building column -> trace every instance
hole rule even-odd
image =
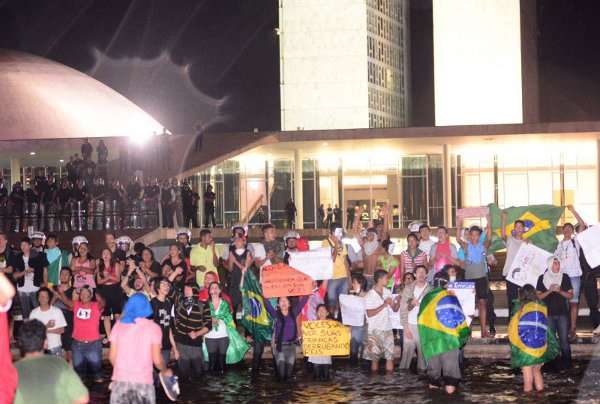
[[[16,182],[20,182],[21,180],[22,163],[20,158],[12,158],[11,156],[10,160],[11,178],[11,188]]]
[[[597,172],[597,201],[596,201],[598,208],[598,214],[597,219],[600,220],[600,162],[598,162],[598,158],[600,157],[600,139],[597,139],[597,164],[596,168]]]
[[[451,177],[451,163],[450,146],[444,143],[443,148],[442,160],[443,164],[443,196],[444,210],[443,208],[444,223],[446,227],[452,227],[452,200]]]
[[[303,204],[303,179],[302,158],[300,154],[299,150],[295,149],[294,152],[294,203],[296,207],[296,221],[295,225],[296,229],[304,229]]]
[[[343,161],[340,157],[338,165],[338,177],[337,175],[338,182],[337,186],[338,194],[338,206],[341,213],[342,218],[335,218],[338,220],[338,224],[344,228],[345,228],[345,206],[344,201],[343,178]]]

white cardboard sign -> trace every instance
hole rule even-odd
[[[309,276],[315,280],[320,280],[331,279],[333,276],[333,260],[330,248],[324,247],[302,252],[289,252],[289,266],[302,272]]]
[[[506,277],[506,280],[520,287],[529,284],[536,287],[539,276],[543,274],[547,268],[547,264],[548,258],[552,256],[550,253],[529,243],[523,243],[520,247]]]
[[[345,294],[341,294],[339,297],[340,306],[342,314],[342,320],[344,325],[355,326],[359,326],[359,327],[364,325],[366,312],[365,305],[365,298],[360,296]]]

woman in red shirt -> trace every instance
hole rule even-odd
[[[96,282],[98,286],[98,293],[104,301],[103,321],[107,339],[109,338],[112,327],[111,319],[118,320],[121,314],[123,305],[123,293],[120,285],[121,279],[122,265],[116,260],[109,248],[103,248],[101,255],[101,259],[98,260],[96,266],[98,269]]]

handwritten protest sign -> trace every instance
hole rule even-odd
[[[349,355],[350,351],[350,329],[337,321],[329,320],[319,320],[315,321],[306,321],[302,323],[302,343],[303,351],[305,356],[340,356]]]
[[[507,275],[506,279],[512,283],[521,287],[527,284],[529,284],[535,287],[539,276],[546,270],[548,258],[553,255],[544,250],[531,244],[522,243],[515,257]]]
[[[366,311],[365,310],[365,298],[360,296],[345,294],[339,295],[340,306],[342,314],[342,320],[344,325],[355,326],[363,326],[365,318]]]
[[[475,314],[475,282],[450,282],[448,285],[448,290],[453,292],[458,299],[462,308],[463,312],[467,318],[467,323],[470,324],[472,318]]]
[[[302,272],[309,276],[315,280],[320,280],[331,279],[333,275],[333,262],[330,248],[319,248],[303,252],[289,252],[289,266]]]
[[[286,296],[301,296],[311,294],[313,289],[313,280],[307,275],[284,264],[266,266],[262,270],[261,282],[263,290],[263,294],[266,298]]]
[[[592,226],[577,235],[577,241],[581,246],[585,255],[585,257],[590,267],[594,268],[600,265],[600,226]]]

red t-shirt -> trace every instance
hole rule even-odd
[[[99,327],[101,316],[101,311],[98,306],[98,302],[90,302],[85,305],[78,301],[79,302],[73,302],[73,315],[74,327],[72,336],[74,340],[81,341],[95,341],[100,339]]]
[[[8,327],[7,314],[1,305],[0,307],[0,379],[2,380],[0,383],[0,404],[7,404],[12,403],[18,381],[18,377],[17,372],[12,363],[12,356],[10,351]]]

